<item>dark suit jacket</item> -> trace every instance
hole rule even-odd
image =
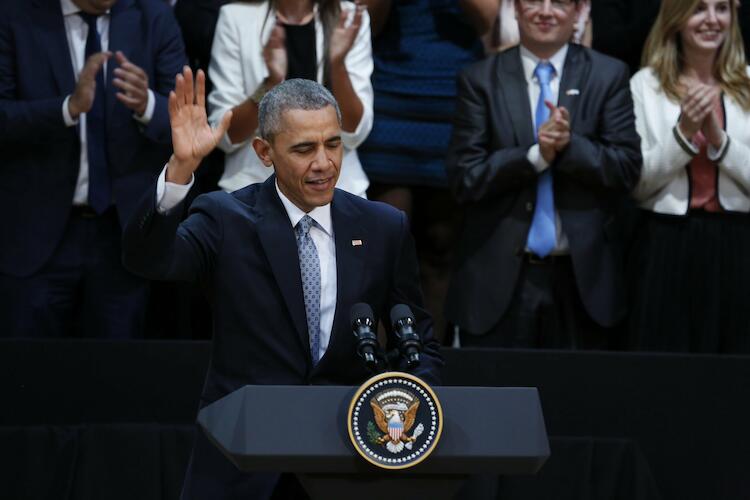
[[[123,243],[124,263],[130,270],[151,279],[200,281],[212,305],[214,326],[212,358],[200,405],[208,404],[247,384],[325,384],[358,385],[369,377],[362,361],[356,357],[356,344],[349,321],[350,306],[360,301],[371,305],[376,315],[387,320],[390,307],[400,302],[409,305],[415,315],[417,329],[424,342],[423,362],[414,373],[431,383],[439,382],[439,368],[442,363],[432,332],[431,319],[422,306],[414,245],[404,214],[387,205],[361,199],[336,189],[331,209],[336,251],[337,301],[330,341],[326,352],[316,366],[312,366],[296,241],[290,221],[275,188],[275,175],[264,183],[254,184],[233,193],[215,192],[197,197],[186,220],[180,225],[181,211],[176,208],[168,215],[159,215],[155,210],[154,190],[150,190],[125,230]],[[240,474],[199,436],[183,492],[183,498],[260,498],[265,484],[274,485],[275,478]],[[352,246],[352,240],[362,240],[363,245]]]
[[[403,302],[414,310],[419,331],[425,342],[425,360],[415,373],[435,383],[440,359],[432,335],[431,320],[422,305],[414,246],[404,214],[384,204],[367,201],[336,189],[331,209],[336,247],[337,283],[337,304],[330,342],[326,353],[314,369],[311,361],[296,242],[293,228],[277,194],[273,177],[233,193],[215,192],[197,197],[186,221],[180,224],[180,210],[175,209],[166,217],[155,212],[154,190],[150,192],[125,230],[123,245],[125,266],[149,279],[199,281],[207,292],[214,314],[214,330],[212,360],[203,395],[203,403],[209,403],[247,384],[359,384],[367,378],[367,372],[355,353],[355,340],[348,320],[351,306],[358,302],[370,303],[376,315],[387,319],[391,306]],[[352,240],[363,240],[362,246],[352,246]]]
[[[62,113],[63,100],[74,91],[76,79],[74,74],[59,0],[32,0],[25,2],[2,0],[3,14],[0,18],[0,148],[3,152],[0,174],[0,213],[14,215],[4,218],[2,233],[4,244],[0,246],[0,272],[18,276],[31,275],[43,265],[57,246],[67,222],[80,165],[80,145],[77,127],[66,127]],[[139,198],[152,182],[169,156],[171,137],[167,107],[167,94],[173,88],[175,76],[186,62],[179,29],[168,6],[160,0],[119,0],[111,10],[109,44],[110,52],[120,50],[147,73],[156,100],[154,114],[147,127],[133,119],[133,112],[117,100],[112,82],[115,59],[108,61],[106,114],[107,120],[108,159],[115,203],[121,222],[127,220]]]
[[[521,266],[528,232],[533,215],[538,175],[526,156],[535,139],[526,81],[523,72],[519,48],[515,47],[466,68],[459,76],[457,110],[447,164],[448,175],[457,199],[467,204],[463,234],[460,240],[457,265],[448,294],[446,312],[448,319],[471,333],[484,334],[499,321],[511,300]],[[637,182],[641,165],[640,140],[635,130],[633,109],[626,66],[621,62],[577,45],[570,45],[560,84],[559,103],[570,111],[572,132],[569,146],[553,161],[555,203],[568,238],[577,283],[586,311],[598,323],[607,327],[624,316],[625,306],[620,237],[615,214],[621,200]],[[567,93],[576,88],[580,94]]]

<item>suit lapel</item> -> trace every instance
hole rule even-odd
[[[364,232],[359,220],[360,212],[344,195],[336,191],[331,209],[336,251],[337,294],[336,308],[327,353],[335,348],[337,337],[350,334],[349,321],[350,308],[353,300],[360,296],[360,281],[364,267],[364,253],[368,244],[367,236]],[[325,359],[330,357],[324,356],[321,365]],[[358,239],[360,244],[354,244]]]
[[[257,225],[257,229],[263,249],[270,263],[276,282],[279,287],[292,320],[309,362],[310,358],[309,339],[299,265],[299,259],[294,232],[288,216],[276,192],[275,183],[275,176],[271,176],[263,185],[257,206],[262,215]]]
[[[140,31],[139,21],[140,13],[138,9],[134,8],[133,0],[119,0],[110,10],[109,38],[108,49],[113,55],[107,63],[106,86],[106,117],[112,117],[117,101],[116,94],[118,90],[112,83],[114,69],[119,66],[114,55],[115,51],[122,51],[127,58],[132,60],[133,54],[134,39]],[[115,120],[107,118],[107,128],[111,127]]]
[[[573,127],[581,99],[586,97],[582,93],[586,90],[582,88],[585,77],[589,70],[588,59],[584,57],[584,52],[579,45],[570,44],[565,62],[562,79],[560,83],[558,99],[558,106],[563,106],[567,108],[570,114],[570,119],[571,129]]]
[[[35,28],[33,32],[39,46],[49,59],[54,77],[61,95],[66,95],[72,93],[76,83],[61,7],[60,2],[56,0],[36,0],[34,6],[33,14]]]
[[[513,124],[512,128],[516,138],[516,143],[523,146],[530,145],[535,142],[533,125],[528,92],[528,87],[521,62],[519,47],[514,47],[498,55],[498,70],[497,81],[503,95],[508,113]]]

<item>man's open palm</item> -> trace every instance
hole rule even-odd
[[[203,158],[211,152],[221,139],[228,129],[231,119],[232,111],[226,112],[217,128],[212,128],[208,125],[205,103],[205,75],[202,69],[198,71],[194,87],[192,71],[189,67],[185,67],[182,74],[178,74],[176,78],[175,90],[169,93],[169,112],[174,152],[174,157],[180,165],[189,166],[194,172]]]

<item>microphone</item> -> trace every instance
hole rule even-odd
[[[376,369],[377,365],[376,353],[378,346],[377,336],[373,330],[373,312],[370,306],[364,303],[357,303],[350,309],[350,322],[352,325],[353,333],[357,341],[357,345],[356,350],[358,355],[363,358],[367,366],[372,370]]]
[[[420,353],[422,346],[420,337],[414,330],[413,326],[415,322],[412,311],[407,305],[401,304],[397,304],[391,309],[390,316],[391,322],[393,326],[393,330],[399,341],[398,349],[407,361],[408,368],[412,368],[420,363]]]

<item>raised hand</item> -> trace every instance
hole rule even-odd
[[[129,61],[121,51],[115,52],[115,59],[120,66],[113,71],[115,77],[111,83],[121,91],[116,93],[116,98],[126,106],[140,116],[145,113],[148,101],[148,76],[143,69]]]
[[[685,137],[689,140],[701,129],[705,120],[713,110],[720,93],[718,88],[695,82],[694,81],[691,85],[687,86],[687,91],[685,96],[681,102],[681,108],[682,112],[679,122],[679,127]]]
[[[262,51],[262,55],[269,72],[269,84],[273,86],[285,80],[288,69],[288,60],[285,42],[285,32],[284,27],[277,22],[272,30],[268,40]],[[281,20],[277,14],[277,21]]]
[[[329,44],[329,59],[332,64],[342,63],[353,45],[361,26],[363,13],[365,8],[362,4],[356,3],[356,8],[351,23],[347,26],[348,13],[342,10],[340,14],[339,22],[332,32]]]
[[[170,92],[168,104],[174,152],[169,161],[166,177],[167,181],[182,184],[187,184],[203,158],[209,154],[216,146],[228,129],[231,118],[232,112],[228,111],[223,117],[218,127],[212,129],[208,123],[205,105],[205,75],[202,69],[198,71],[194,86],[192,70],[185,65],[182,73],[176,76],[175,90]]]
[[[91,108],[94,101],[96,89],[96,75],[102,68],[105,61],[113,55],[109,52],[99,52],[88,57],[79,75],[78,81],[73,93],[68,101],[68,110],[73,120],[78,119],[81,113],[87,113]]]

